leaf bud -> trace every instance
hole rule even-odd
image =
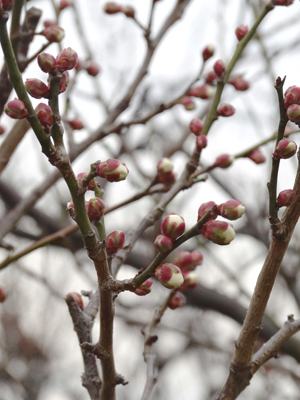
[[[125,163],[122,162],[116,159],[108,159],[107,161],[103,162],[100,163],[97,168],[97,174],[101,177],[107,179],[107,181],[112,182],[118,182],[126,179],[127,176],[129,171],[125,164]]]
[[[95,197],[86,202],[86,208],[88,216],[91,221],[91,222],[95,222],[99,221],[102,216],[104,215],[105,205],[104,201],[101,199],[97,197]]]
[[[16,98],[14,100],[10,101],[4,105],[4,110],[6,114],[10,117],[14,119],[22,119],[26,117],[28,113],[27,109],[25,107],[24,103],[20,100]]]
[[[56,61],[55,57],[50,54],[46,53],[42,53],[38,55],[37,60],[38,60],[38,64],[41,70],[46,73],[54,73],[56,70]]]
[[[284,138],[280,140],[277,145],[274,152],[274,157],[281,159],[286,159],[290,158],[295,154],[297,150],[297,146],[296,143],[285,138]]]
[[[76,292],[71,292],[66,295],[66,298],[71,297],[72,297],[81,309],[83,310],[84,307],[83,304],[82,298],[80,294]]]
[[[157,267],[155,271],[155,275],[162,285],[169,289],[173,289],[178,287],[181,286],[184,280],[183,276],[181,272],[180,268],[175,265],[170,263],[166,263]]]
[[[240,25],[239,24],[235,30],[235,34],[239,42],[240,41],[244,38],[243,37],[248,33],[248,26],[241,24]]]
[[[25,86],[28,93],[33,97],[37,99],[41,99],[42,97],[47,98],[49,98],[49,89],[47,85],[40,80],[35,78],[27,78],[25,82]]]
[[[64,29],[57,25],[50,25],[42,31],[42,33],[50,43],[57,42],[61,42],[65,35]]]
[[[279,208],[284,207],[288,207],[293,201],[295,197],[295,194],[293,190],[292,189],[288,189],[280,192],[277,198],[277,207]]]
[[[42,125],[46,128],[50,127],[52,125],[53,121],[53,114],[51,109],[50,106],[47,105],[43,103],[39,103],[35,109],[36,114]]]
[[[259,148],[258,148],[256,149],[255,149],[250,153],[246,156],[250,159],[255,163],[257,164],[261,164],[265,162],[266,160],[265,156],[263,154]]]
[[[174,240],[183,234],[185,230],[185,224],[184,220],[181,216],[174,214],[170,214],[163,219],[161,226],[161,231],[162,235],[167,236],[172,239]]]
[[[211,98],[214,94],[214,90],[212,86],[207,84],[203,84],[205,85],[198,86],[191,89],[190,90],[189,95],[195,97],[200,98],[205,100]]]
[[[225,221],[211,220],[213,221],[209,221],[202,227],[201,232],[206,238],[216,244],[223,245],[228,245],[235,237],[235,233],[233,228],[231,224]]]
[[[150,279],[148,279],[136,289],[134,291],[135,294],[139,296],[144,296],[150,293],[151,291],[151,286],[153,285],[153,281]]]
[[[173,245],[173,240],[169,237],[162,235],[158,235],[155,240],[154,242],[154,246],[158,251],[162,253],[167,251],[171,249]]]
[[[125,241],[125,236],[124,232],[120,230],[115,230],[117,231],[114,231],[107,236],[106,248],[109,255],[110,254],[111,255],[116,253],[119,250],[123,248]]]
[[[244,214],[245,210],[245,206],[240,202],[236,200],[230,200],[226,202],[219,205],[218,208],[219,215],[229,220],[234,220],[238,219]]]
[[[186,302],[186,300],[185,296],[181,293],[176,292],[172,298],[168,306],[170,309],[174,310],[176,309],[184,306]]]
[[[62,72],[68,70],[75,68],[78,62],[78,54],[71,48],[69,47],[64,49],[60,52],[56,58],[56,65],[58,70]]]
[[[204,62],[205,62],[214,55],[215,49],[216,48],[212,45],[207,45],[202,52],[202,57]]]
[[[200,135],[204,125],[202,121],[201,120],[197,118],[193,118],[190,122],[189,127],[191,132],[198,136]]]

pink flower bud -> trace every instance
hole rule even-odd
[[[239,42],[240,41],[244,38],[243,37],[248,33],[248,26],[241,24],[238,26],[237,27],[235,31],[236,36]]]
[[[29,94],[33,97],[37,99],[41,99],[42,97],[47,98],[49,98],[49,87],[40,80],[35,78],[28,78],[30,79],[26,79],[25,84],[26,89]]]
[[[58,70],[62,72],[64,71],[73,69],[77,64],[78,62],[78,55],[72,48],[68,47],[60,52],[56,58],[56,65]]]
[[[194,266],[196,267],[201,265],[203,260],[203,254],[201,252],[197,251],[192,251],[191,253]]]
[[[190,95],[191,96],[203,99],[207,99],[211,98],[214,94],[214,90],[211,85],[205,84],[200,86],[192,88],[189,93]]]
[[[122,162],[116,159],[108,159],[107,161],[103,162],[100,163],[97,168],[97,174],[101,177],[107,179],[107,181],[112,182],[118,182],[126,179],[127,176],[129,171],[125,164],[125,163]]]
[[[177,255],[174,260],[174,264],[178,266],[183,272],[194,270],[197,266],[202,264],[203,256],[201,252],[196,251],[190,252],[183,250],[181,250]]]
[[[80,130],[84,128],[84,126],[80,118],[77,117],[72,120],[69,120],[68,122],[70,126],[73,130]]]
[[[219,156],[216,160],[214,164],[215,167],[218,167],[224,169],[228,168],[233,162],[234,160],[234,156],[232,155],[226,154],[222,154],[224,155]]]
[[[59,89],[59,93],[61,93],[65,92],[69,83],[69,75],[68,71],[64,71],[62,74],[62,78],[60,82]]]
[[[122,7],[122,11],[126,16],[126,17],[130,18],[134,18],[135,16],[135,9],[131,6],[129,5],[127,5]]]
[[[106,246],[108,254],[114,254],[119,250],[123,248],[125,241],[125,236],[124,232],[120,230],[115,230],[117,231],[114,231],[107,236],[107,241]]]
[[[147,279],[145,282],[136,289],[134,291],[135,294],[139,296],[144,296],[150,293],[151,291],[151,287],[153,283],[154,282],[150,279]]]
[[[219,215],[220,215],[225,218],[230,220],[234,220],[238,219],[244,214],[245,210],[245,206],[240,202],[236,200],[230,200],[226,202],[219,205],[218,208]]]
[[[265,162],[266,160],[265,156],[263,154],[259,148],[255,149],[247,156],[247,157],[253,161],[253,162],[257,164],[261,164]]]
[[[189,126],[191,132],[198,136],[200,135],[204,125],[202,121],[201,120],[197,118],[193,118],[190,123]]]
[[[47,28],[51,26],[57,26],[57,25],[56,21],[48,20],[44,20],[43,24],[45,28]]]
[[[56,59],[51,54],[46,53],[42,53],[37,56],[38,61],[38,64],[41,70],[46,73],[52,73],[56,71]]]
[[[185,224],[184,220],[181,216],[174,214],[170,214],[163,219],[161,226],[161,232],[164,236],[168,236],[170,238],[174,240],[183,234],[185,230]]]
[[[276,5],[283,6],[288,6],[294,3],[292,2],[295,0],[272,0],[272,4],[276,6]]]
[[[232,105],[225,103],[223,103],[223,105],[222,103],[217,111],[219,116],[225,117],[229,117],[235,114],[235,109]]]
[[[26,117],[28,113],[27,109],[25,107],[24,103],[20,100],[15,98],[14,100],[9,102],[4,105],[4,110],[7,115],[14,119],[22,119]]]
[[[165,174],[172,171],[173,169],[173,165],[172,161],[168,158],[163,158],[158,162],[157,167],[157,173],[160,174]]]
[[[83,304],[82,298],[80,294],[76,292],[71,292],[66,295],[66,298],[71,297],[75,300],[79,307],[83,310],[84,307]]]
[[[94,62],[89,62],[86,68],[87,73],[91,76],[94,77],[95,77],[99,74],[100,70],[100,67]]]
[[[220,79],[223,75],[225,71],[225,65],[223,61],[221,60],[217,60],[214,65],[213,67],[216,74]]]
[[[79,183],[86,177],[88,173],[86,172],[82,172],[77,175],[77,179]],[[88,190],[94,191],[94,179],[92,179],[89,183],[87,187],[87,191]]]
[[[0,303],[2,303],[6,300],[7,296],[2,286],[0,286]]]
[[[214,83],[217,79],[218,78],[217,74],[213,71],[210,71],[207,75],[205,81],[205,83],[210,85],[210,84]]]
[[[95,222],[99,221],[102,216],[104,215],[105,205],[104,201],[101,199],[97,197],[90,199],[86,204],[86,208],[88,216],[91,221],[91,222]]]
[[[214,55],[215,49],[215,47],[213,45],[209,45],[205,47],[202,53],[202,57],[204,62],[205,62]]]
[[[286,159],[290,158],[295,154],[297,150],[297,146],[296,143],[285,138],[281,139],[283,140],[280,140],[276,147],[274,152],[274,156],[281,159]]]
[[[41,123],[44,127],[49,127],[52,125],[53,121],[53,114],[51,108],[47,105],[43,103],[39,103],[37,107],[36,106],[35,111]]]
[[[176,175],[171,171],[163,174],[162,173],[158,173],[157,178],[158,178],[158,182],[164,184],[166,186],[168,186],[173,185],[173,184],[176,180]]]
[[[296,124],[300,124],[300,105],[296,104],[293,104],[289,106],[287,110],[287,116],[290,121],[296,123]]]
[[[50,25],[42,31],[42,33],[50,43],[56,42],[60,42],[65,36],[65,34],[64,29],[59,26],[55,25]]]
[[[289,87],[286,91],[284,95],[284,104],[285,108],[288,108],[290,105],[295,104],[300,104],[300,87],[298,87],[294,85],[294,86]]]
[[[249,89],[249,83],[244,78],[240,77],[235,77],[231,79],[227,82],[229,83],[238,91],[245,91]]]
[[[122,6],[114,2],[108,2],[104,5],[103,9],[105,13],[110,14],[115,14],[121,12],[122,12]]]
[[[170,309],[174,310],[176,309],[184,306],[186,302],[186,300],[185,296],[181,293],[177,293],[179,292],[175,293],[170,302],[168,306]]]
[[[171,263],[167,263],[157,267],[155,271],[155,275],[162,285],[169,289],[173,289],[179,287],[183,283],[184,279],[182,274],[180,268]]]
[[[5,127],[4,129],[3,125],[0,125],[0,135],[3,135],[5,132]]]
[[[160,252],[162,253],[167,251],[171,249],[173,245],[173,240],[170,238],[166,236],[162,235],[158,235],[155,240],[154,243],[155,248]]]
[[[206,148],[207,144],[207,137],[205,135],[201,135],[196,138],[196,146],[199,153],[202,149]]]
[[[184,281],[182,285],[180,286],[180,290],[183,291],[188,290],[186,289],[191,289],[195,288],[198,282],[198,276],[196,272],[192,271],[185,271],[187,272],[183,272]]]
[[[210,201],[202,204],[201,205],[198,210],[198,217],[197,221],[198,221],[211,209],[215,206],[216,206],[216,203],[214,201]],[[217,215],[215,215],[210,218],[211,219],[216,219],[217,217]]]
[[[187,111],[190,111],[194,109],[195,108],[195,104],[191,97],[189,96],[185,96],[178,102],[183,105]]]
[[[200,232],[209,240],[216,244],[223,245],[228,245],[235,237],[235,233],[233,228],[231,224],[225,221],[211,220],[213,221],[208,221],[203,227]]]
[[[4,12],[5,11],[9,10],[12,4],[12,0],[3,0],[1,1]]]
[[[71,3],[67,0],[60,0],[59,9],[61,11],[65,9],[66,8],[67,8],[73,4]]]
[[[277,207],[279,208],[284,207],[288,207],[293,201],[295,197],[295,194],[293,190],[292,189],[288,189],[280,192],[277,198]]]

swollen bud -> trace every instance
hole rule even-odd
[[[243,37],[248,33],[248,26],[241,24],[238,26],[237,27],[235,31],[236,36],[239,42],[240,41],[244,38]]]
[[[42,31],[42,33],[50,43],[56,42],[60,42],[65,36],[65,34],[64,29],[59,26],[55,25],[51,25]]]
[[[95,222],[99,221],[102,216],[104,215],[105,205],[104,201],[101,199],[97,197],[95,197],[86,202],[86,208],[88,216],[91,221],[91,222]]]
[[[198,217],[197,221],[198,221],[210,210],[215,206],[216,206],[216,203],[214,201],[210,201],[202,204],[201,205],[198,210]],[[209,218],[211,219],[215,219],[217,218],[217,214],[211,217]]]
[[[53,114],[51,108],[47,105],[43,103],[39,103],[37,107],[36,106],[35,111],[42,125],[47,128],[51,126],[53,122]]]
[[[235,233],[233,228],[231,224],[227,222],[223,221],[212,220],[214,221],[209,221],[202,227],[201,232],[206,238],[216,244],[223,245],[228,245],[235,237]]]
[[[189,289],[193,289],[197,285],[198,281],[198,276],[196,272],[192,271],[185,271],[187,272],[183,272],[184,281],[180,288],[181,292],[182,291]]]
[[[214,55],[215,47],[213,45],[209,45],[205,47],[202,53],[202,57],[204,62],[205,62]]]
[[[155,240],[154,243],[155,248],[160,252],[162,253],[167,251],[171,249],[173,245],[173,240],[170,238],[166,236],[162,235],[158,235]]]
[[[151,286],[153,285],[153,281],[150,279],[148,279],[136,289],[134,291],[135,294],[139,296],[144,296],[150,293],[151,291]]]
[[[71,292],[66,295],[66,298],[71,297],[75,300],[79,307],[83,310],[84,306],[83,308],[83,303],[82,298],[80,294],[76,292]]]
[[[100,163],[97,168],[97,174],[101,177],[107,179],[107,181],[112,182],[118,182],[126,179],[127,176],[129,171],[125,164],[125,163],[122,162],[116,159],[108,159],[107,161],[103,162]]]
[[[164,236],[168,236],[170,238],[174,240],[183,234],[185,230],[185,224],[184,220],[181,216],[174,214],[170,214],[163,219],[161,226],[161,232]]]
[[[231,105],[226,103],[222,103],[224,104],[221,104],[217,111],[218,115],[224,117],[229,117],[235,114],[235,108]]]
[[[277,207],[279,208],[284,207],[288,207],[293,201],[295,197],[295,194],[293,190],[292,189],[288,189],[280,192],[277,198]]]
[[[265,156],[263,154],[259,148],[258,148],[256,149],[255,149],[250,153],[246,156],[250,159],[255,163],[257,164],[261,164],[265,162],[266,160]]]
[[[171,172],[173,169],[173,165],[172,161],[168,158],[164,157],[158,162],[157,167],[157,173],[160,174],[165,174]]]
[[[220,156],[219,156],[216,160],[214,164],[215,167],[218,167],[224,169],[228,168],[233,162],[234,161],[234,157],[233,155],[225,154]]]
[[[201,136],[197,136],[196,141],[196,146],[199,153],[202,149],[206,148],[207,144],[207,137],[204,135],[199,135]]]
[[[214,71],[210,71],[207,75],[205,79],[205,83],[210,85],[211,84],[215,82],[213,81],[216,81],[218,77],[216,73]]]
[[[130,18],[134,18],[135,16],[135,10],[132,6],[128,5],[122,7],[122,11],[125,15],[126,17]]]
[[[244,214],[245,210],[245,206],[240,202],[236,200],[230,200],[218,206],[218,208],[219,215],[220,215],[225,218],[230,220],[234,220],[238,219]]]
[[[26,117],[28,113],[27,109],[25,107],[24,103],[20,100],[15,98],[15,99],[9,102],[4,105],[4,110],[7,115],[14,119],[22,119]]]
[[[294,85],[290,87],[289,87],[284,94],[284,104],[285,108],[288,108],[290,105],[295,104],[300,104],[300,88]]]
[[[50,54],[46,53],[42,53],[37,56],[38,64],[41,70],[46,73],[52,73],[56,71],[56,61],[55,57]]]
[[[105,13],[110,14],[115,14],[121,12],[122,12],[122,6],[114,2],[108,2],[104,5],[103,9]]]
[[[211,85],[205,84],[200,86],[192,88],[189,92],[190,96],[191,96],[203,99],[207,99],[211,98],[214,94],[214,90]]]
[[[115,231],[114,231],[107,236],[107,240],[106,247],[108,254],[114,254],[119,250],[123,248],[125,241],[125,235],[123,231],[119,230]]]
[[[295,123],[299,125],[300,123],[300,105],[296,104],[293,104],[288,107],[286,115],[290,121]]]
[[[73,69],[77,65],[78,61],[78,55],[72,48],[68,47],[60,52],[56,58],[56,65],[58,70],[62,72],[64,71]]]
[[[217,60],[214,65],[213,67],[216,74],[219,78],[223,78],[222,77],[225,71],[225,65],[223,61],[221,60]]]
[[[197,118],[193,118],[190,123],[189,126],[191,132],[198,136],[200,135],[204,125],[202,121],[201,120]]]
[[[169,289],[173,289],[178,287],[181,286],[184,280],[183,276],[181,272],[180,268],[175,265],[170,263],[166,263],[156,268],[155,273],[156,278],[159,280],[162,285]]]
[[[89,75],[93,77],[95,77],[99,74],[100,70],[100,67],[94,62],[89,62],[87,66],[86,65],[86,70]]]
[[[84,126],[80,118],[77,117],[72,120],[69,120],[67,121],[72,129],[75,130],[80,130],[84,128]]]
[[[201,265],[203,260],[203,254],[200,252],[196,251],[190,252],[183,250],[181,250],[176,256],[174,260],[174,264],[178,266],[181,270],[183,272],[190,271],[194,270],[197,266]]]
[[[194,109],[195,108],[195,104],[193,100],[190,96],[184,96],[184,97],[180,99],[179,103],[183,105],[187,111],[190,111]]]
[[[281,139],[283,140],[280,140],[275,149],[274,153],[274,157],[281,159],[286,159],[290,158],[295,154],[297,150],[297,146],[296,143],[285,138]]]
[[[176,309],[184,306],[186,302],[186,300],[185,296],[181,293],[176,292],[172,298],[168,306],[170,309],[174,310]]]
[[[245,91],[249,89],[249,85],[248,81],[241,77],[235,77],[231,79],[227,82],[230,84],[238,91]]]
[[[49,98],[49,89],[47,85],[40,80],[35,78],[30,78],[25,80],[25,87],[28,93],[33,97],[37,99],[41,99],[42,97],[47,98]]]

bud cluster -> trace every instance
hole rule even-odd
[[[176,177],[173,171],[173,165],[172,161],[168,158],[163,158],[158,162],[157,167],[157,176],[158,182],[168,186],[172,185],[175,181]]]

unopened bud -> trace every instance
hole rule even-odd
[[[191,96],[203,99],[207,99],[211,98],[214,94],[214,90],[211,85],[205,84],[200,86],[192,88],[189,93],[190,95]]]
[[[59,9],[61,11],[65,9],[66,8],[70,7],[73,4],[70,1],[66,0],[60,0]]]
[[[77,65],[78,61],[78,55],[72,48],[68,47],[60,52],[56,58],[56,65],[58,70],[62,72],[64,71],[73,69]]]
[[[201,135],[196,138],[196,146],[199,153],[202,149],[206,148],[207,144],[207,137],[205,135]]]
[[[190,123],[189,126],[191,132],[198,136],[200,135],[204,125],[202,121],[201,120],[197,118],[193,118]]]
[[[100,163],[97,168],[97,174],[101,177],[107,179],[107,181],[112,182],[118,182],[126,179],[127,176],[129,171],[125,164],[125,163],[122,162],[116,159],[108,159],[107,161],[103,162]]]
[[[173,165],[172,161],[168,158],[164,157],[158,162],[157,167],[157,173],[161,174],[165,174],[172,171],[173,169]]]
[[[44,27],[47,28],[51,26],[57,26],[57,25],[56,21],[48,20],[44,20],[43,23]]]
[[[230,84],[238,91],[245,91],[249,89],[249,85],[248,81],[241,77],[235,77],[231,79],[227,82]]]
[[[202,53],[202,57],[204,62],[205,62],[214,55],[215,49],[215,47],[213,45],[209,45],[205,47]]]
[[[155,248],[160,252],[162,253],[167,251],[171,249],[173,245],[173,240],[170,238],[166,236],[162,235],[158,235],[155,240],[154,243]]]
[[[272,0],[272,4],[276,6],[276,5],[283,6],[288,6],[294,3],[292,2],[295,0]]]
[[[298,87],[294,85],[294,86],[289,87],[284,94],[284,104],[285,108],[287,108],[292,105],[295,104],[300,104],[300,87]]]
[[[198,217],[197,221],[198,221],[210,210],[215,206],[216,206],[216,203],[214,201],[210,201],[202,204],[201,205],[198,210]],[[215,219],[217,218],[217,214],[216,214],[209,218],[211,219]]]
[[[100,67],[94,62],[89,62],[86,68],[87,73],[91,76],[94,77],[95,77],[99,74],[100,70]]]
[[[135,294],[139,296],[144,296],[150,293],[151,291],[151,286],[153,285],[153,281],[150,279],[148,279],[136,289],[134,291]]]
[[[114,2],[108,2],[104,5],[103,9],[105,13],[110,14],[115,14],[121,12],[122,12],[122,6]]]
[[[60,82],[59,89],[59,93],[61,93],[65,92],[69,83],[69,73],[68,71],[64,71],[62,74],[62,78]]]
[[[1,0],[1,3],[3,4],[1,4],[4,11],[6,11],[10,9],[12,4],[12,0]]]
[[[130,18],[134,18],[135,16],[135,9],[131,6],[129,5],[127,5],[122,7],[122,11],[126,16],[126,17]]]
[[[233,228],[231,224],[225,221],[212,220],[214,221],[209,221],[205,224],[201,230],[201,233],[209,240],[216,244],[223,245],[228,245],[235,237],[235,233]]]
[[[224,169],[228,168],[233,162],[234,160],[234,156],[232,155],[226,154],[222,154],[224,155],[219,156],[216,160],[214,164],[215,167],[218,167]]]
[[[190,252],[183,250],[181,250],[176,256],[174,260],[174,264],[178,266],[183,272],[190,271],[194,270],[197,266],[202,264],[203,256],[204,255],[200,252],[196,251]]]
[[[119,250],[123,248],[125,241],[125,236],[124,232],[120,230],[115,230],[117,231],[114,231],[107,236],[107,241],[106,245],[107,251],[109,254],[114,254]]]
[[[255,149],[250,153],[246,156],[250,159],[255,163],[257,164],[261,164],[265,162],[266,160],[265,156],[263,154],[259,148]]]
[[[79,307],[83,310],[84,307],[83,304],[82,298],[80,294],[76,292],[71,292],[66,295],[66,298],[71,297],[75,300]]]
[[[2,303],[6,300],[7,296],[2,286],[0,286],[0,303]]]
[[[285,138],[282,138],[284,139],[280,140],[276,147],[274,152],[274,156],[280,159],[286,159],[290,158],[295,154],[297,150],[297,146],[296,143]]]
[[[4,105],[4,110],[7,115],[14,119],[22,119],[26,117],[28,113],[27,109],[25,107],[24,103],[20,100],[15,98],[15,99],[9,102]]]
[[[237,27],[235,31],[236,36],[239,42],[240,41],[244,38],[243,37],[248,33],[248,26],[241,24],[238,26]]]
[[[219,205],[218,208],[219,215],[229,220],[234,220],[238,219],[244,214],[245,210],[245,206],[240,202],[236,200],[231,200]]]
[[[225,65],[223,61],[221,60],[217,60],[214,65],[213,67],[216,74],[220,79],[223,75],[225,71]]]
[[[173,289],[178,287],[181,286],[184,280],[183,276],[181,272],[180,268],[175,265],[170,263],[166,263],[156,268],[155,273],[156,278],[159,280],[162,285],[169,289]]]
[[[181,216],[174,214],[170,214],[163,219],[161,226],[161,232],[164,236],[168,236],[170,238],[174,240],[183,234],[185,230],[185,224],[184,220]]]
[[[88,174],[87,172],[82,172],[78,174],[77,177],[78,182],[80,183]],[[94,179],[92,179],[89,183],[87,187],[87,191],[88,190],[94,191]]]
[[[210,71],[207,75],[205,79],[205,83],[210,85],[216,81],[218,77],[216,73],[214,71]]]
[[[289,106],[287,110],[287,116],[290,121],[295,123],[299,125],[300,123],[300,105],[296,104],[293,104]]]
[[[187,272],[183,272],[184,281],[180,288],[181,291],[184,291],[188,289],[192,289],[195,288],[198,282],[198,276],[196,272],[194,271],[185,271]]]
[[[57,42],[61,42],[65,35],[64,29],[59,26],[55,25],[50,25],[42,31],[42,33],[50,43]]]
[[[219,116],[225,117],[229,117],[235,114],[235,108],[231,105],[226,103],[222,103],[224,104],[221,104],[217,111]]]
[[[163,185],[168,186],[173,185],[176,180],[176,176],[171,170],[170,172],[164,173],[165,174],[159,173],[157,176],[159,184],[160,183],[165,184]]]
[[[52,73],[56,71],[56,61],[55,57],[50,54],[46,53],[42,53],[37,56],[38,61],[38,64],[41,70],[46,73]]]
[[[68,120],[68,122],[70,126],[73,130],[80,130],[84,128],[84,126],[80,118],[77,117],[71,120]]]
[[[288,189],[280,192],[277,198],[277,207],[279,208],[284,207],[288,207],[293,201],[295,197],[295,194],[293,190],[292,189]]]
[[[29,94],[33,97],[37,99],[41,99],[42,97],[47,98],[49,98],[49,89],[47,85],[40,80],[35,78],[28,78],[30,79],[26,79],[25,84],[26,89]]]
[[[53,121],[53,114],[51,108],[47,105],[43,103],[39,103],[37,107],[36,106],[35,111],[41,123],[44,127],[49,127],[52,125]]]
[[[179,103],[183,105],[187,111],[190,111],[194,109],[195,108],[195,104],[193,100],[190,96],[184,96],[184,97],[180,99]]]
[[[105,205],[104,201],[101,199],[97,197],[90,199],[86,204],[86,208],[88,216],[91,221],[91,222],[95,222],[99,221],[102,216],[104,215]]]
[[[186,300],[185,296],[181,293],[176,292],[172,298],[168,306],[170,309],[174,310],[176,309],[184,306],[186,302]]]

